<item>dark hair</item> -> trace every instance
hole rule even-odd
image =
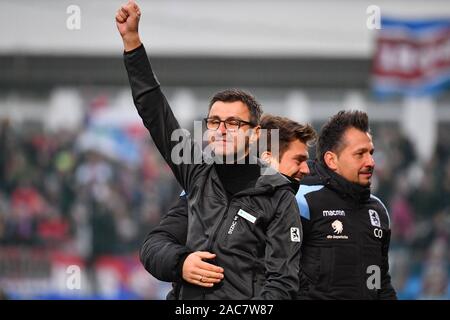
[[[365,112],[357,110],[346,111],[342,110],[328,120],[323,126],[319,135],[317,146],[317,160],[324,165],[324,156],[327,151],[331,151],[337,153],[341,151],[344,146],[343,137],[347,129],[355,128],[363,132],[370,132],[368,116]]]
[[[262,112],[262,108],[260,104],[256,101],[255,97],[248,93],[242,90],[238,89],[229,89],[216,93],[210,101],[209,106],[209,111],[213,104],[218,101],[227,102],[233,102],[240,101],[247,106],[250,113],[250,122],[256,126],[260,124]]]
[[[313,144],[316,138],[316,132],[310,124],[306,124],[304,125],[285,117],[275,116],[269,114],[265,114],[261,120],[261,129],[267,129],[267,151],[271,151],[271,129],[279,129],[279,155],[280,159],[289,146],[290,142],[297,140],[299,140],[309,146]]]

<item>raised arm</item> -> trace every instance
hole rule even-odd
[[[200,149],[194,152],[194,148],[200,148],[198,145],[194,145],[189,133],[181,129],[164,95],[160,89],[160,85],[153,71],[144,47],[140,40],[138,29],[141,12],[135,1],[129,1],[126,5],[122,6],[116,14],[116,24],[124,44],[124,61],[130,84],[134,103],[138,112],[161,154],[170,167],[179,183],[187,192],[190,190],[191,182],[196,180],[201,170],[202,165],[194,163],[194,155],[201,155]],[[172,155],[173,150],[181,150],[181,152]],[[189,157],[183,157],[184,152],[188,153]],[[173,140],[172,135],[177,135]]]

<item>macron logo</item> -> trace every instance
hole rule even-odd
[[[343,210],[323,210],[323,215],[324,217],[331,216],[345,216],[345,211]]]

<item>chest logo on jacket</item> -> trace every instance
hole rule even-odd
[[[332,224],[332,226],[334,233],[339,234],[341,234],[343,230],[343,225],[341,221],[337,220],[335,220]]]
[[[323,212],[322,212],[324,217],[341,216],[345,216],[345,211],[343,210],[323,210]]]
[[[294,242],[299,242],[301,241],[300,236],[300,232],[299,228],[295,227],[291,227],[290,229],[291,241]]]
[[[346,235],[342,235],[343,230],[344,230],[343,224],[340,220],[336,220],[331,223],[331,226],[335,234],[327,236],[327,239],[348,239],[348,236]]]
[[[379,216],[377,212],[377,211],[370,209],[368,210],[370,219],[372,226],[381,228],[381,225]]]

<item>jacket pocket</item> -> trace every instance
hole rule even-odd
[[[333,269],[334,254],[333,247],[320,247],[319,252],[319,267],[318,271],[316,287],[321,291],[327,291],[330,287]]]
[[[230,236],[234,234],[240,234],[240,237],[244,237],[241,240],[245,239],[252,234],[256,236],[261,231],[258,226],[261,215],[258,211],[252,209],[245,205],[239,203],[230,207],[228,215],[232,219],[227,219],[227,226],[225,229],[225,236]]]
[[[301,267],[300,272],[302,276],[310,285],[314,285],[317,283],[320,273],[321,268],[320,267],[321,258],[320,254],[321,252],[320,248],[316,247],[305,246],[302,248],[301,263],[300,261]]]
[[[258,297],[260,296],[265,282],[265,277],[260,274],[259,274],[255,271],[253,271],[252,291],[252,297]]]
[[[264,230],[258,225],[258,217],[256,212],[245,207],[235,204],[229,208],[228,217],[221,227],[216,244],[222,250],[231,253],[235,256],[235,259],[243,260],[250,264],[255,259],[263,259],[264,255],[265,242],[264,239]],[[245,213],[239,213],[239,209],[245,211]]]
[[[339,246],[334,248],[334,266],[332,274],[331,285],[334,287],[353,287],[358,288],[359,269],[358,267],[360,263],[358,258],[359,254],[357,248],[354,246]]]

